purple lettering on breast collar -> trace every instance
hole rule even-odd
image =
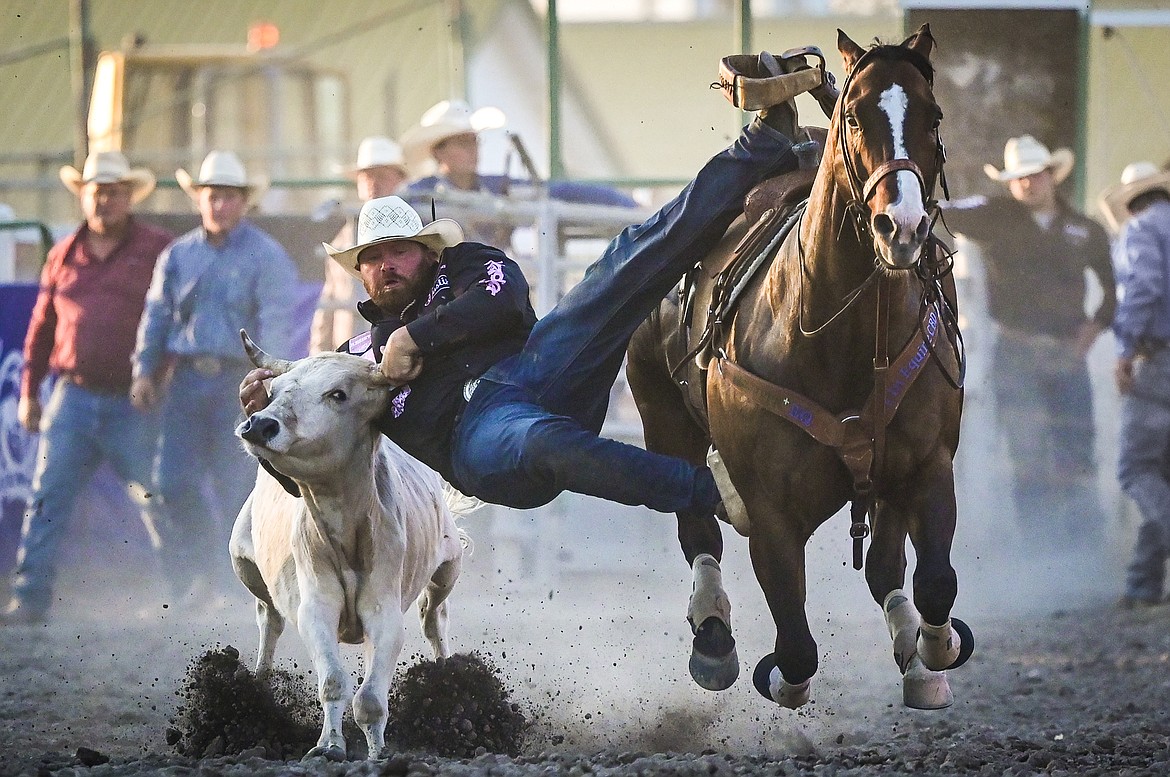
[[[788,413],[789,418],[795,421],[806,428],[811,425],[815,416],[812,411],[806,408],[794,404],[789,406]]]

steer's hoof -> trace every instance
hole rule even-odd
[[[810,695],[811,677],[802,683],[793,685],[784,680],[776,663],[775,653],[766,656],[758,663],[753,673],[753,684],[757,691],[767,699],[789,709],[797,709],[809,702]]]
[[[905,706],[916,709],[929,710],[942,709],[953,705],[954,698],[945,673],[928,670],[918,658],[914,658],[903,676],[903,697]]]
[[[329,745],[319,745],[312,748],[301,760],[304,762],[314,758],[320,757],[333,762],[344,762],[346,759],[346,752],[345,748],[335,744]]]
[[[717,617],[708,617],[697,630],[693,641],[692,652],[689,662],[689,670],[692,677],[699,686],[707,690],[721,691],[731,687],[738,677],[740,668],[734,640],[727,625]]]

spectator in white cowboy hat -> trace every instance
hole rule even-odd
[[[225,548],[232,521],[255,480],[247,458],[234,438],[236,385],[248,367],[239,346],[239,330],[245,329],[291,353],[292,345],[291,301],[295,294],[296,269],[281,245],[244,217],[249,205],[259,198],[264,184],[248,175],[235,153],[212,150],[203,162],[196,177],[177,169],[177,181],[196,203],[203,224],[177,239],[162,253],[150,288],[133,359],[134,383],[132,393],[135,404],[146,411],[162,405],[160,442],[154,484],[161,499],[160,524],[176,595],[185,594],[205,572],[216,577],[215,583],[231,583]],[[217,499],[214,505],[205,498],[204,481],[211,479]]]
[[[474,110],[463,100],[445,100],[434,105],[423,114],[420,123],[405,133],[402,141],[408,164],[413,168],[430,158],[436,167],[435,173],[411,183],[407,188],[407,198],[425,218],[429,213],[429,204],[414,196],[439,193],[445,190],[480,191],[505,196],[513,184],[528,183],[514,180],[505,175],[484,175],[479,173],[479,157],[478,136],[481,131],[503,127],[506,121],[503,113],[492,106]],[[549,196],[560,200],[627,207],[636,207],[635,201],[624,193],[608,187],[569,181],[551,181],[549,185]]]
[[[90,154],[81,172],[68,165],[59,171],[63,184],[78,197],[85,222],[49,251],[25,341],[18,414],[19,423],[30,432],[40,431],[32,498],[24,523],[12,584],[12,600],[0,617],[2,623],[38,623],[46,620],[53,597],[57,552],[80,493],[101,462],[108,461],[143,506],[149,533],[156,539],[145,500],[151,484],[151,465],[157,433],[156,417],[136,410],[130,402],[131,364],[136,329],[156,261],[172,235],[132,217],[132,209],[155,189],[155,175],[143,168],[131,168],[121,152],[109,151]],[[58,377],[46,412],[41,403],[41,384],[50,371]]]
[[[330,349],[353,336],[355,329],[353,309],[360,286],[336,263],[326,259],[325,283],[312,326],[310,352],[314,353]],[[409,177],[401,146],[386,136],[369,136],[359,143],[356,164],[345,171],[345,175],[355,181],[358,198],[362,202],[396,194]],[[352,246],[356,233],[356,218],[349,218],[333,241],[333,245],[343,247]]]
[[[363,202],[377,198],[396,194],[409,177],[402,148],[390,138],[382,136],[371,136],[363,139],[359,145],[356,164],[347,172],[347,176],[355,180],[359,199]]]
[[[1005,185],[1011,196],[966,198],[949,205],[944,212],[947,226],[978,244],[986,273],[988,310],[999,330],[990,370],[997,418],[1010,450],[1016,518],[1032,546],[1041,549],[1094,548],[1105,522],[1096,486],[1092,389],[1085,357],[1098,336],[1111,322],[1117,300],[1107,234],[1100,225],[1072,209],[1056,190],[1073,170],[1073,153],[1065,147],[1052,151],[1029,134],[1007,140],[1002,170],[989,164],[983,169],[992,180]],[[1093,315],[1086,319],[1086,268],[1095,274],[1105,295]]]
[[[1113,322],[1118,351],[1114,374],[1122,398],[1118,475],[1123,491],[1132,498],[1142,515],[1134,549],[1127,572],[1121,606],[1130,609],[1162,603],[1166,561],[1170,553],[1170,343],[1170,291],[1165,283],[1170,274],[1170,172],[1158,169],[1151,162],[1138,162],[1125,167],[1120,183],[1105,189],[1099,201],[1108,221],[1119,231],[1115,252],[1124,291]]]

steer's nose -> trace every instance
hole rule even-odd
[[[254,444],[265,444],[273,439],[279,431],[280,426],[278,421],[270,417],[261,416],[257,414],[250,417],[240,426],[239,433],[241,438]]]

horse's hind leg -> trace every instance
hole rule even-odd
[[[712,515],[702,515],[692,511],[681,511],[677,514],[679,543],[693,574],[693,589],[688,608],[688,618],[694,635],[689,670],[696,683],[707,690],[723,690],[730,687],[738,677],[739,661],[731,631],[730,603],[722,584],[720,564],[723,548],[722,534],[717,519]],[[709,443],[707,435],[691,418],[676,387],[662,365],[640,351],[652,336],[645,325],[635,336],[627,366],[627,377],[643,421],[647,450],[682,458],[695,464],[703,464]]]

